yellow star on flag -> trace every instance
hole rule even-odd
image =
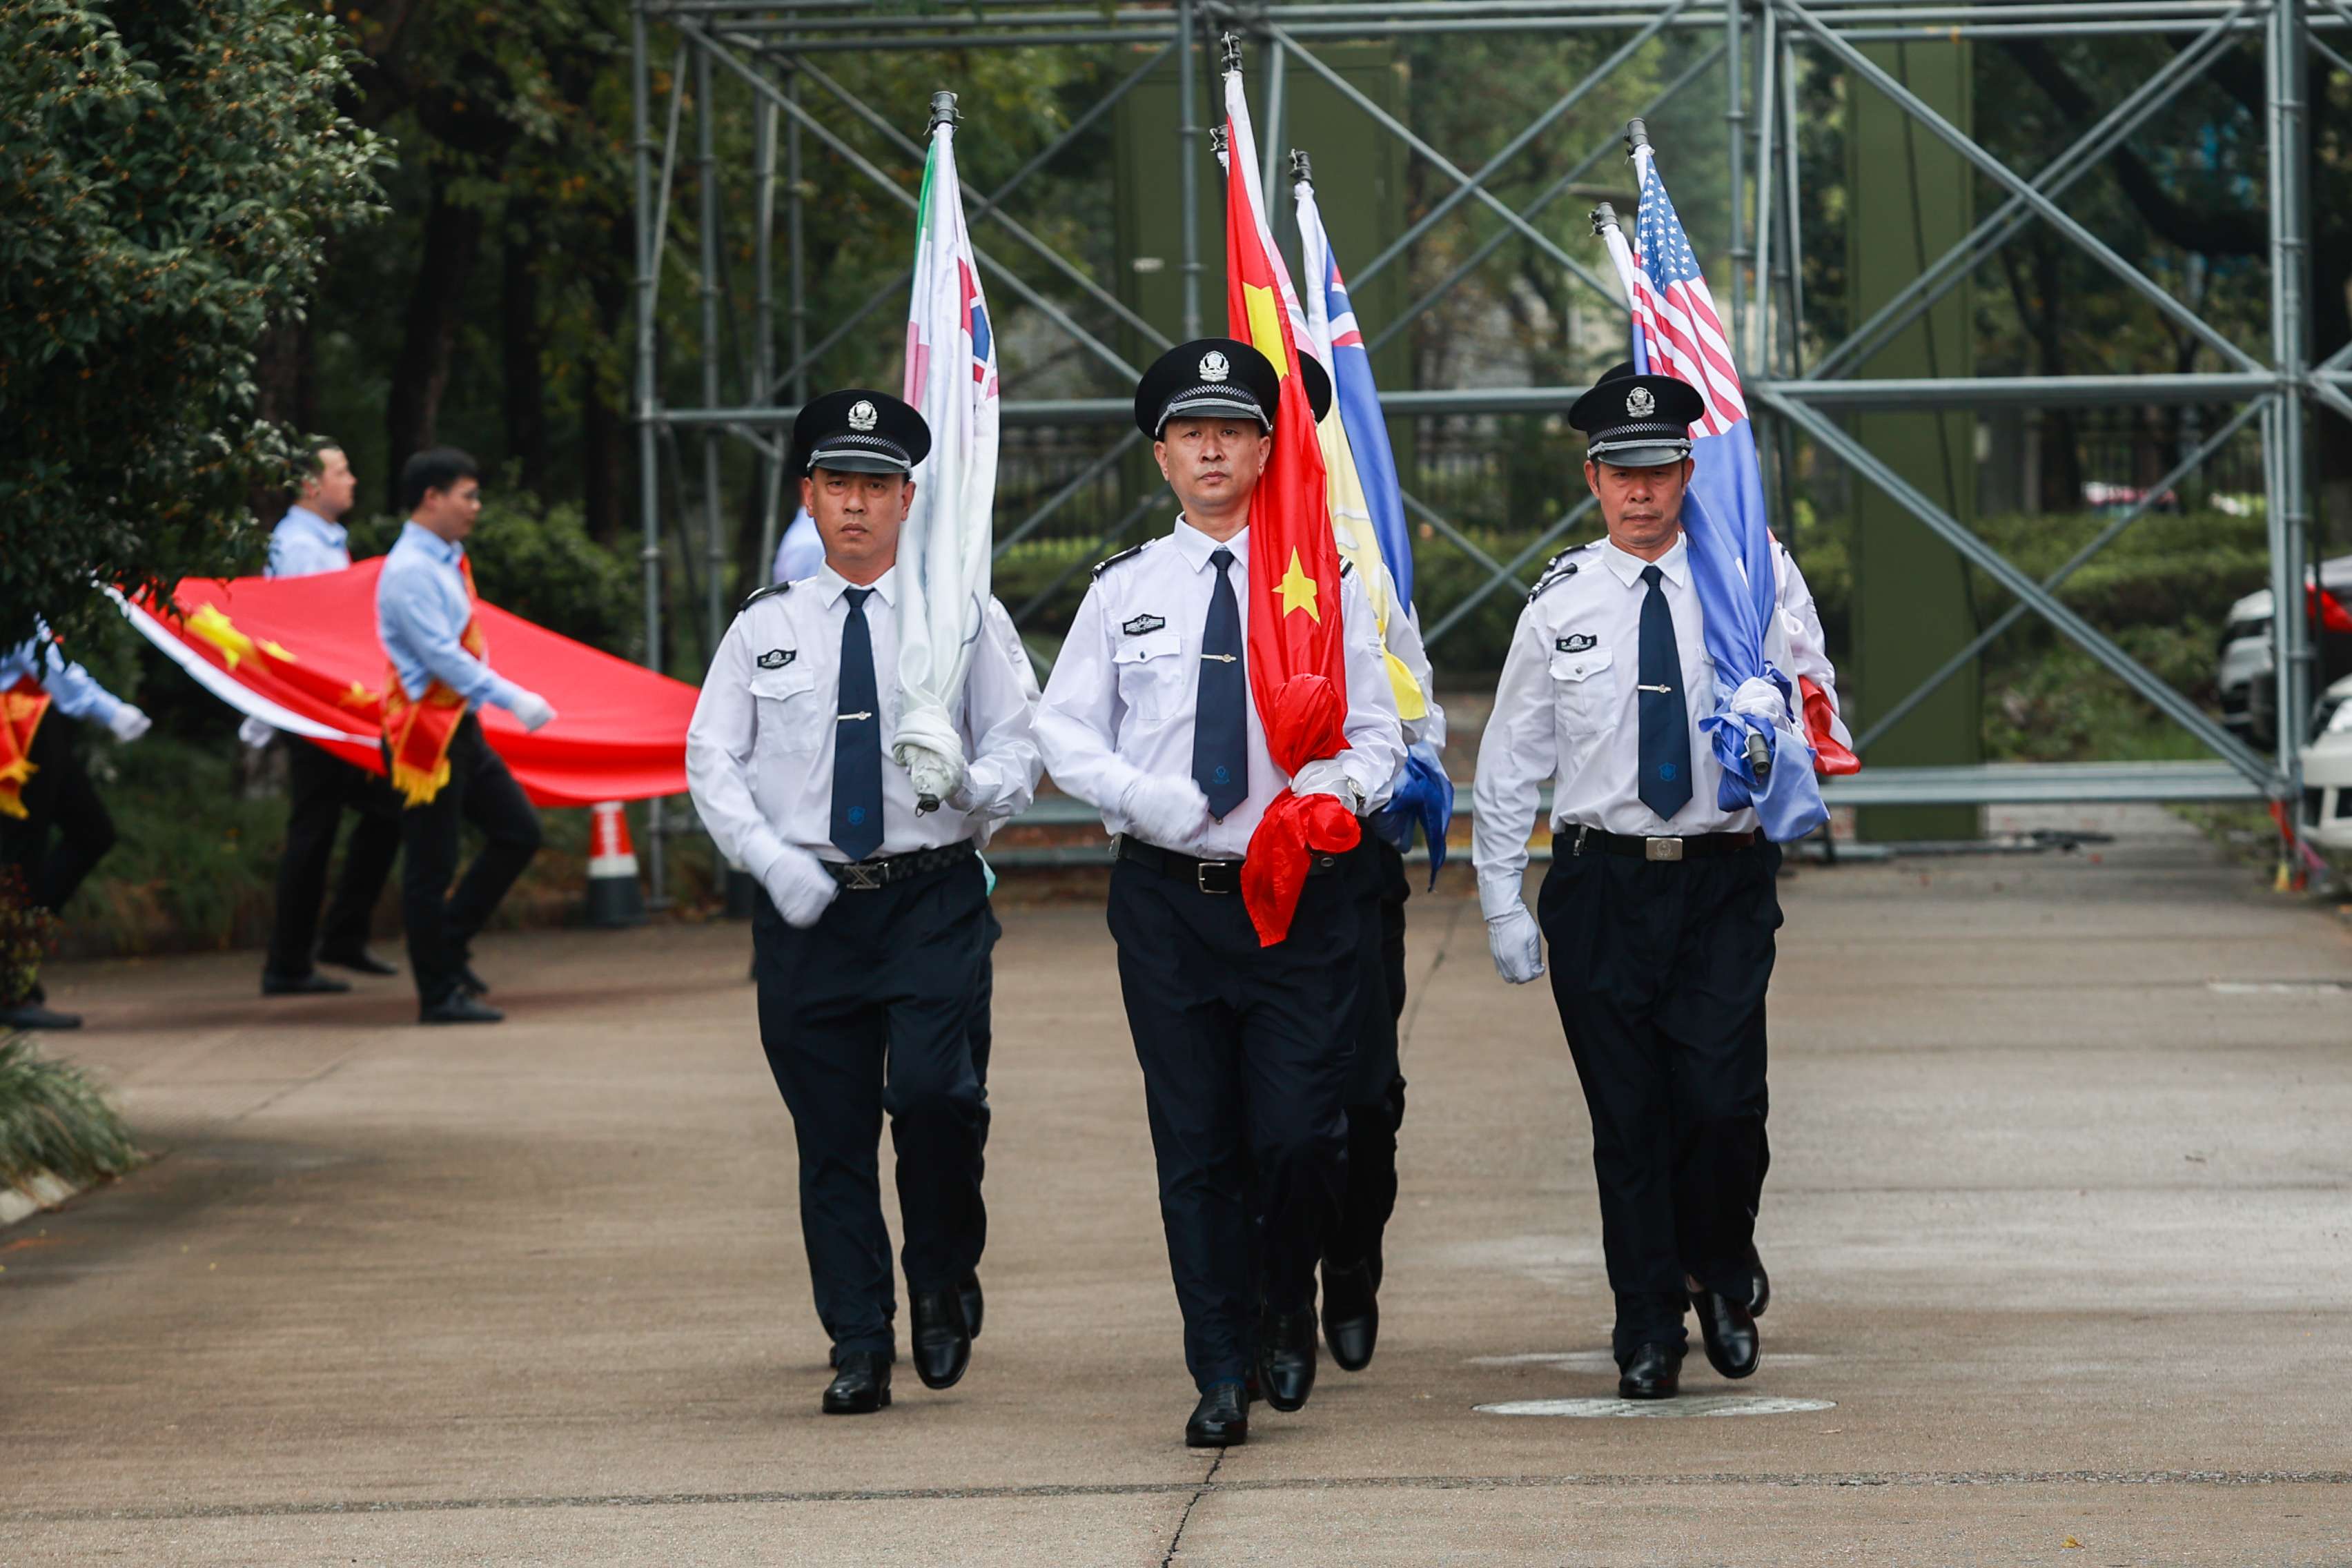
[[[1298,551],[1294,547],[1286,572],[1276,586],[1285,615],[1302,608],[1319,625],[1317,580],[1304,570]]]
[[[1280,311],[1273,289],[1244,283],[1243,289],[1252,342],[1272,363],[1279,379],[1286,374],[1286,357],[1283,345]]]

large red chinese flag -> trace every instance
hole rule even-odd
[[[1342,729],[1347,710],[1339,556],[1328,512],[1327,472],[1299,369],[1293,290],[1265,217],[1255,142],[1238,70],[1224,76],[1229,150],[1226,246],[1229,334],[1254,343],[1276,367],[1282,382],[1270,458],[1251,500],[1246,647],[1253,697],[1272,757],[1286,774],[1348,747]],[[1360,837],[1360,825],[1346,805],[1328,795],[1297,796],[1287,790],[1269,806],[1253,835],[1244,868],[1244,899],[1264,946],[1286,938],[1314,854],[1352,850]]]

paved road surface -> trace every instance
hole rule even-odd
[[[514,1021],[498,1031],[420,1031],[397,982],[352,998],[260,1003],[250,955],[69,969],[57,989],[92,1021],[71,1048],[109,1075],[159,1161],[126,1182],[0,1237],[0,1563],[2341,1563],[2352,1560],[2352,937],[2308,906],[2266,895],[2163,817],[2126,814],[2124,839],[2095,856],[1925,860],[1804,873],[1790,883],[1775,1010],[1775,1164],[1760,1235],[1777,1282],[1761,1373],[1735,1388],[1691,1360],[1690,1395],[1749,1394],[1826,1408],[1708,1419],[1507,1417],[1477,1407],[1612,1393],[1585,1120],[1545,991],[1497,984],[1465,889],[1413,904],[1409,1113],[1381,1355],[1219,1460],[1179,1446],[1189,1391],[1159,1235],[1140,1098],[1097,903],[1007,910],[1000,975],[987,1331],[964,1384],[857,1421],[816,1415],[824,1366],[797,1243],[790,1131],[754,1043],[740,926],[509,936],[480,955]]]

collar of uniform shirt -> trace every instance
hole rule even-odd
[[[321,537],[340,546],[348,536],[348,531],[344,526],[331,521],[299,504],[291,505],[285,521],[302,522]]]
[[[435,560],[453,565],[464,555],[463,544],[457,542],[445,540],[412,519],[404,523],[401,542],[423,549]]]
[[[1687,535],[1679,535],[1667,552],[1654,563],[1636,556],[1604,540],[1600,550],[1601,558],[1625,586],[1630,588],[1637,584],[1645,567],[1655,563],[1660,569],[1663,576],[1679,587],[1685,585],[1689,575]]]
[[[852,584],[827,563],[821,566],[807,583],[820,595],[828,609],[835,605],[848,588],[858,586],[869,587],[878,594],[884,604],[896,609],[896,564],[869,584]]]
[[[1246,525],[1229,540],[1221,541],[1205,534],[1180,515],[1171,536],[1176,547],[1195,573],[1211,570],[1211,555],[1220,547],[1231,551],[1238,565],[1245,566],[1248,557],[1248,529]]]

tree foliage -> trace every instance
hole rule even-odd
[[[341,115],[334,96],[350,82],[339,24],[288,0],[142,0],[119,8],[68,0],[0,0],[0,643],[26,637],[37,614],[65,633],[103,611],[97,583],[135,584],[238,569],[253,560],[259,535],[246,506],[249,488],[291,473],[295,433],[256,416],[255,346],[270,322],[299,312],[321,264],[322,236],[374,212],[376,141]]]

